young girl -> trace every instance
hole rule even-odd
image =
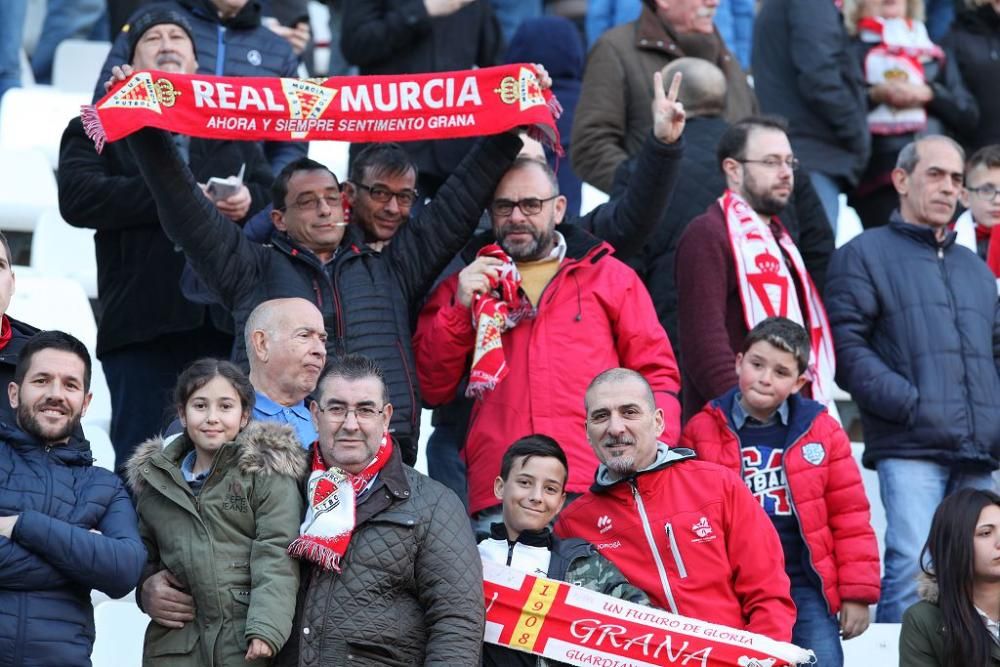
[[[1000,496],[990,491],[963,489],[945,498],[935,512],[927,541],[921,555],[922,578],[920,591],[922,600],[905,611],[900,638],[900,664],[909,667],[955,667],[1000,665],[1000,539]]]
[[[193,597],[194,619],[184,623],[156,618],[146,630],[143,665],[211,666],[266,665],[289,637],[298,585],[298,565],[285,554],[288,544],[297,536],[303,510],[300,482],[307,468],[307,457],[289,426],[258,422],[247,425],[256,394],[247,379],[232,363],[206,358],[192,364],[178,379],[173,400],[185,432],[164,447],[163,438],[154,438],[141,445],[127,465],[127,478],[136,498],[142,536],[150,556],[143,578],[162,572],[168,583]]]

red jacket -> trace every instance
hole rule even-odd
[[[870,509],[857,465],[853,458],[848,437],[834,418],[817,402],[793,394],[789,399],[789,439],[782,460],[791,504],[809,554],[809,561],[822,583],[822,591],[832,614],[839,612],[843,600],[872,604],[878,601],[880,592],[880,565],[877,541],[870,520]],[[682,439],[683,446],[694,449],[700,459],[724,465],[742,477],[743,469],[740,445],[730,417],[736,392],[735,388],[708,405],[686,425]]]
[[[601,472],[591,492],[570,504],[561,513],[554,530],[559,537],[579,537],[591,543],[623,572],[632,584],[645,591],[655,606],[686,616],[762,634],[780,641],[790,641],[797,612],[790,596],[790,582],[784,571],[780,540],[770,520],[739,478],[718,464],[698,461],[690,450],[660,448],[659,465],[628,480],[605,484]]]
[[[633,270],[611,256],[612,247],[570,223],[558,227],[567,242],[567,253],[557,273],[542,293],[535,318],[524,319],[501,337],[509,375],[474,404],[464,450],[468,473],[470,512],[475,513],[499,503],[493,494],[493,481],[500,471],[502,455],[515,439],[537,432],[554,437],[565,450],[569,464],[568,492],[586,492],[598,463],[586,439],[584,393],[591,380],[602,371],[619,366],[639,371],[652,386],[658,408],[663,408],[666,428],[662,439],[675,443],[680,434],[679,373],[672,349],[658,318],[647,290]],[[469,309],[456,302],[457,275],[453,275],[436,288],[420,315],[413,343],[422,395],[428,404],[439,405],[451,401],[470,367],[475,338]]]

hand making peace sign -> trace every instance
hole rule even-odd
[[[686,116],[683,104],[677,101],[683,75],[679,72],[674,73],[669,92],[665,94],[661,72],[655,72],[653,81],[654,95],[652,107],[654,136],[659,140],[666,143],[673,143],[677,141],[683,132],[686,121]]]

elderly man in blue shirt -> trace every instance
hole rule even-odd
[[[256,401],[253,411],[253,419],[286,423],[293,427],[303,447],[307,447],[318,438],[305,400],[315,388],[317,380],[326,360],[326,332],[322,314],[314,304],[302,298],[284,298],[264,301],[252,311],[245,326],[245,342],[250,365],[249,379],[256,391]]]

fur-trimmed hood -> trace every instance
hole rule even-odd
[[[237,436],[234,443],[238,449],[238,464],[241,471],[248,474],[272,474],[289,476],[301,481],[306,477],[308,470],[309,453],[301,447],[293,429],[288,425],[264,421],[251,421]],[[155,436],[140,444],[126,465],[126,482],[135,493],[139,493],[144,485],[143,467],[165,451],[164,436]],[[173,447],[174,443],[183,448],[179,453],[186,452],[190,446],[173,440],[167,447]],[[182,434],[177,439],[186,439],[186,435]],[[179,459],[171,463],[179,464]]]
[[[918,595],[921,599],[937,605],[939,598],[939,590],[936,578],[921,571],[918,577]]]

